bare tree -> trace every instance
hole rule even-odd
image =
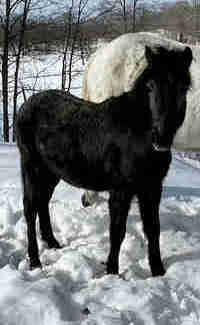
[[[72,21],[73,21],[72,17],[72,13],[73,7],[71,7],[69,10],[67,20],[65,23],[65,32],[64,47],[63,51],[62,64],[61,87],[64,91],[65,90],[66,84],[66,78],[68,57],[67,56],[70,45],[70,41],[72,37]],[[73,6],[73,0],[72,2],[72,6]]]
[[[125,33],[130,31],[130,29],[133,33],[136,29],[136,25],[137,7],[138,3],[142,1],[140,0],[119,0],[122,11],[122,15],[124,24],[124,31]]]
[[[122,16],[124,29],[123,31],[125,34],[128,30],[128,24],[127,19],[128,21],[127,12],[127,0],[119,0],[120,8],[121,6]]]
[[[3,105],[3,132],[4,140],[5,142],[9,142],[9,128],[8,107],[8,75],[9,55],[9,47],[10,27],[10,22],[12,9],[11,2],[10,0],[6,0],[5,7],[5,17],[1,16],[1,20],[3,29],[3,38],[4,36],[3,43],[3,53],[1,57],[2,61],[2,85]]]
[[[138,5],[140,4],[141,0],[133,0],[131,1],[132,11],[132,32],[135,32],[136,31],[137,19],[137,13]]]
[[[80,43],[78,44],[79,39],[80,41],[80,34],[81,30],[80,29],[81,25],[84,21],[88,15],[88,14],[85,10],[89,1],[90,0],[82,0],[74,1],[76,0],[71,0],[71,4],[66,16],[67,20],[65,24],[65,35],[63,55],[62,64],[62,89],[66,89],[66,79],[68,73],[68,82],[67,91],[69,91],[71,87],[72,77],[73,62],[76,55],[76,49]]]
[[[13,123],[15,124],[17,106],[18,86],[18,78],[20,62],[23,47],[24,37],[26,27],[26,23],[31,4],[33,0],[6,0],[0,3],[0,21],[3,32],[3,36],[1,62],[2,85],[3,105],[3,134],[4,142],[9,142],[9,111],[8,107],[9,103],[9,95],[8,97],[9,89],[9,72],[11,64],[15,64],[14,83],[12,79],[14,92],[13,99]],[[15,131],[13,135],[13,141],[15,138]],[[39,5],[39,1],[37,1],[37,5]]]
[[[16,61],[15,69],[14,82],[14,86],[13,105],[13,142],[15,141],[16,135],[15,125],[16,125],[17,102],[18,92],[18,79],[20,63],[21,56],[23,48],[24,40],[24,36],[26,28],[26,24],[29,11],[30,10],[31,0],[24,0],[23,5],[23,11],[21,20],[21,24],[19,32],[19,37],[17,46]]]
[[[2,65],[1,73],[2,75],[2,84],[3,106],[3,131],[4,141],[9,143],[9,123],[8,100],[9,68],[10,62],[9,51],[15,48],[17,42],[16,63],[15,73],[14,80],[14,92],[13,101],[14,107],[13,116],[13,120],[15,123],[16,116],[17,96],[18,76],[20,60],[23,43],[24,34],[27,16],[31,1],[32,0],[5,0],[5,6],[1,6],[1,15],[0,17],[1,21],[1,25],[3,29],[3,44]],[[23,7],[23,14],[16,14],[17,10],[21,11]]]

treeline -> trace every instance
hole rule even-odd
[[[5,142],[9,142],[8,94],[9,88],[9,71],[12,64],[12,72],[14,69],[13,86],[13,103],[12,107],[13,115],[13,142],[15,139],[15,123],[17,108],[17,101],[19,94],[18,78],[21,59],[25,54],[33,55],[35,53],[47,53],[53,51],[59,51],[62,56],[62,89],[70,90],[72,76],[74,57],[79,53],[83,62],[84,63],[90,53],[93,42],[101,38],[106,39],[111,39],[127,32],[149,31],[160,29],[166,29],[184,35],[194,35],[197,39],[200,35],[200,0],[183,1],[177,0],[172,1],[146,0],[101,0],[97,1],[89,0],[2,0],[0,3],[0,39],[1,77],[1,87],[3,114],[3,133]],[[67,84],[67,76],[69,76]]]

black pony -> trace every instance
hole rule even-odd
[[[168,171],[171,160],[170,148],[176,132],[183,122],[186,108],[186,95],[191,83],[189,69],[192,59],[192,53],[189,47],[173,50],[160,47],[153,49],[146,47],[145,52],[147,65],[143,72],[137,80],[132,90],[118,97],[109,99],[99,104],[88,102],[59,90],[47,90],[32,96],[20,108],[17,119],[17,138],[21,159],[21,167],[24,190],[24,212],[27,224],[28,238],[28,251],[31,267],[41,267],[36,236],[36,217],[38,213],[42,239],[46,242],[51,249],[61,247],[53,234],[50,219],[48,205],[55,187],[61,179],[75,186],[91,190],[109,192],[110,230],[110,251],[107,263],[107,273],[118,273],[119,267],[118,262],[120,247],[125,235],[127,218],[132,198],[136,195],[138,200],[145,233],[148,241],[149,262],[153,276],[163,275],[165,271],[161,260],[159,242],[160,229],[159,218],[159,207],[162,189],[162,182]]]

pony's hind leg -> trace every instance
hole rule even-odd
[[[42,267],[39,259],[39,255],[36,234],[36,227],[37,205],[37,179],[35,171],[30,161],[24,161],[22,158],[21,162],[22,178],[24,190],[23,205],[24,203],[24,214],[26,221],[27,226],[28,246],[28,254],[31,268]]]
[[[42,240],[44,240],[47,244],[49,248],[59,248],[61,247],[57,240],[54,236],[51,224],[49,210],[49,202],[51,198],[56,185],[58,184],[59,180],[56,176],[51,173],[47,168],[41,168],[40,173],[41,174],[40,179],[40,187],[38,201],[38,212],[40,228]]]
[[[21,162],[22,177],[24,189],[24,213],[27,225],[28,245],[28,252],[30,263],[31,268],[41,267],[41,263],[39,258],[39,254],[37,242],[36,231],[36,218],[38,213],[42,238],[42,239],[46,241],[49,247],[59,248],[60,246],[53,234],[50,219],[48,205],[50,199],[54,189],[58,182],[58,179],[47,170],[47,168],[45,169],[42,164],[37,161],[37,165],[35,168],[35,163],[30,159],[24,161],[22,157]]]
[[[149,262],[151,270],[153,276],[159,276],[165,274],[165,270],[161,259],[159,238],[160,236],[159,206],[161,197],[162,189],[162,183],[154,181],[154,185],[152,187],[148,186],[144,187],[139,191],[138,196],[139,204],[144,231],[146,235],[148,243],[148,252]]]
[[[110,192],[109,203],[110,219],[110,250],[107,263],[107,273],[118,274],[119,270],[119,256],[120,248],[126,232],[126,225],[128,213],[133,195],[132,191],[125,190],[123,191],[114,191]]]

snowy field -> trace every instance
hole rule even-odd
[[[96,206],[85,209],[81,207],[80,197],[82,192],[62,182],[57,186],[50,204],[51,215],[54,233],[63,246],[62,250],[48,250],[38,236],[41,260],[44,266],[42,270],[29,271],[26,256],[27,239],[26,234],[26,226],[23,214],[22,197],[19,164],[19,155],[16,146],[0,145],[0,152],[0,289],[0,325],[69,325],[175,325],[200,325],[200,169],[189,160],[183,161],[175,157],[166,181],[160,210],[161,230],[161,250],[167,272],[164,277],[152,278],[147,261],[146,241],[144,240],[137,202],[133,202],[129,215],[126,239],[123,244],[120,257],[120,276],[106,275],[103,263],[106,259],[109,247],[108,229],[109,219],[106,198],[106,194],[102,194],[101,199]]]
[[[0,325],[158,325],[200,325],[200,164],[191,160],[174,155],[173,161],[169,174],[166,180],[160,210],[161,232],[161,251],[167,272],[164,277],[152,278],[147,260],[147,250],[138,209],[137,202],[133,201],[129,215],[126,238],[122,246],[120,258],[120,276],[105,275],[105,263],[109,248],[109,217],[105,192],[95,207],[83,208],[80,199],[82,192],[62,182],[57,186],[50,204],[50,210],[53,229],[56,237],[64,247],[59,250],[48,250],[40,239],[38,231],[38,241],[43,269],[30,271],[28,267],[26,225],[23,213],[21,181],[20,180],[19,155],[15,145],[0,145]],[[56,75],[60,73],[60,57],[52,56],[25,60],[21,74],[22,83],[30,83],[30,88],[35,86],[34,81],[38,80],[37,88],[59,88],[61,82]],[[45,73],[51,73],[51,77],[40,79],[36,78],[43,68]],[[76,86],[72,92],[80,96],[80,90]],[[81,85],[80,79],[75,79],[75,86]]]

